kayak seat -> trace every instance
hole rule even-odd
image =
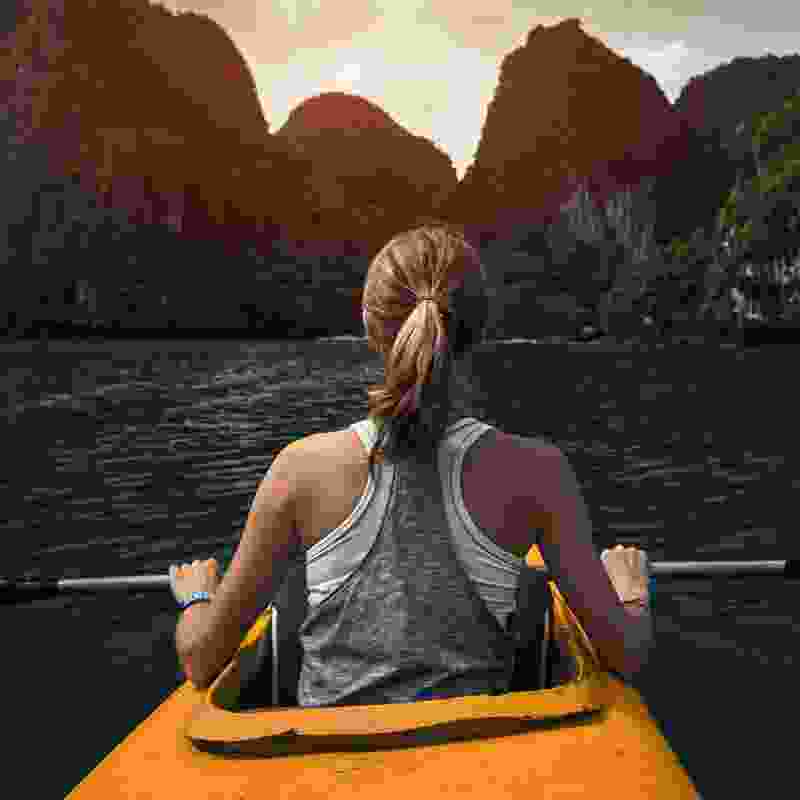
[[[268,707],[297,707],[297,689],[302,661],[302,649],[298,632],[306,616],[305,563],[291,568],[271,607],[272,613],[267,633],[258,643],[256,658],[248,674],[243,675],[237,708],[242,711]],[[569,679],[569,666],[559,649],[552,632],[551,618],[552,598],[547,582],[540,572],[526,566],[522,569],[516,596],[516,611],[510,615],[507,628],[514,640],[514,665],[509,692],[515,692],[549,688]]]
[[[553,640],[550,621],[552,600],[547,582],[538,571],[525,566],[521,571],[516,596],[516,610],[510,615],[507,627],[514,640],[514,665],[509,692],[528,691],[551,687],[558,671],[556,662],[559,652]]]

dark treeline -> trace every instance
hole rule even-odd
[[[668,176],[648,179],[597,204],[588,180],[575,179],[574,192],[551,221],[516,227],[510,235],[476,240],[492,280],[493,313],[489,338],[610,335],[618,338],[733,335],[752,326],[785,332],[799,326],[795,293],[800,245],[800,98],[794,61],[776,74],[773,95],[758,104],[755,90],[738,94],[751,105],[738,115],[719,99],[742,84],[738,70],[775,70],[771,57],[758,61],[739,59],[690,83],[681,98],[716,98],[719,107],[703,108],[718,124],[692,131],[693,148]],[[15,142],[8,116],[3,119],[8,143],[2,164],[0,256],[6,280],[0,308],[0,324],[7,335],[191,336],[196,335],[279,338],[362,334],[359,309],[360,291],[376,243],[340,241],[327,255],[311,251],[276,224],[271,237],[240,224],[238,235],[220,235],[212,224],[183,227],[164,213],[148,221],[102,199],[94,184],[73,176],[55,176],[41,144]],[[438,217],[459,223],[443,206]],[[703,89],[716,73],[714,93]]]
[[[7,333],[16,336],[84,334],[131,336],[154,334],[248,333],[269,338],[322,336],[332,331],[356,334],[352,295],[341,287],[351,286],[364,269],[358,255],[310,259],[293,251],[292,244],[276,239],[270,249],[243,239],[234,247],[220,236],[190,237],[165,222],[141,223],[118,208],[103,208],[92,191],[83,187],[77,178],[56,180],[25,170],[38,161],[35,147],[25,144],[5,166],[7,176],[14,169],[14,196],[5,195],[0,244],[7,286],[0,305],[0,318]]]
[[[552,223],[533,227],[513,242],[486,242],[481,250],[493,277],[494,315],[489,337],[577,335],[603,331],[616,337],[667,336],[689,332],[726,335],[752,323],[742,308],[759,308],[748,316],[760,324],[775,327],[796,321],[794,264],[800,251],[798,185],[800,173],[800,104],[796,97],[779,109],[739,125],[741,145],[736,177],[716,215],[687,236],[660,243],[655,240],[657,204],[654,180],[620,193],[600,208],[582,185]],[[3,170],[16,191],[3,194],[2,250],[7,286],[0,311],[7,334],[19,336],[83,334],[114,335],[251,335],[268,338],[361,335],[357,296],[371,255],[352,247],[350,254],[332,257],[304,254],[298,243],[275,239],[270,248],[242,239],[235,248],[217,238],[189,238],[166,223],[140,223],[119,210],[101,207],[95,194],[75,179],[54,180],[46,174],[33,144],[10,151]]]

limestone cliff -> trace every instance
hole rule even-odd
[[[6,40],[0,58],[0,100],[13,110],[20,139],[45,145],[54,175],[79,174],[82,182],[95,187],[106,205],[123,208],[138,222],[166,220],[189,236],[207,236],[214,227],[221,236],[235,239],[244,232],[274,232],[277,217],[299,212],[299,197],[292,201],[303,173],[302,162],[269,132],[248,67],[228,35],[212,19],[190,12],[176,14],[146,0],[118,0],[108,3],[91,0],[27,0],[26,12]]]
[[[370,255],[393,235],[414,225],[418,220],[435,214],[457,185],[457,175],[450,158],[426,139],[411,134],[375,104],[361,97],[338,92],[329,92],[307,99],[294,109],[276,135],[312,164],[312,175],[308,184],[306,198],[311,215],[309,227],[302,237],[310,242],[350,241],[355,249]]]
[[[714,228],[718,210],[735,182],[739,171],[746,179],[756,171],[750,136],[744,132],[737,134],[738,125],[756,114],[780,108],[785,100],[800,88],[800,55],[778,57],[768,54],[757,58],[739,57],[689,79],[676,100],[674,108],[689,132],[690,145],[686,154],[671,173],[659,179],[656,189],[659,207],[659,240],[666,243],[673,235],[687,240],[697,227]]]
[[[449,216],[463,221],[475,237],[483,241],[511,236],[516,228],[550,220],[580,179],[586,180],[599,202],[623,188],[667,172],[685,150],[685,127],[652,76],[584,32],[575,18],[550,27],[537,26],[529,33],[525,45],[509,53],[502,62],[497,88],[488,109],[476,154],[448,208]]]

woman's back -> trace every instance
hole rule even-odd
[[[370,442],[345,430],[317,437],[305,497],[315,496],[316,516],[304,520],[310,612],[304,627],[306,662],[299,700],[306,705],[408,700],[422,690],[440,696],[503,689],[510,677],[509,642],[505,635],[524,555],[536,544],[564,594],[612,669],[628,672],[630,637],[620,636],[628,620],[593,547],[588,518],[572,468],[556,446],[537,438],[510,434],[466,418],[448,428],[436,472],[410,462],[382,465],[369,492],[353,476],[369,484],[365,461]],[[397,650],[405,652],[406,669],[394,662]],[[323,533],[320,520],[338,523]],[[446,650],[461,634],[466,640]],[[461,473],[461,492],[454,475]],[[468,638],[472,652],[463,650]]]
[[[305,551],[309,611],[300,630],[303,654],[298,697],[301,706],[401,702],[421,697],[444,697],[502,691],[509,689],[513,664],[513,641],[506,627],[523,562],[521,557],[505,553],[470,516],[457,485],[463,455],[475,441],[492,433],[492,428],[468,417],[448,426],[435,463],[409,459],[383,460],[348,518]],[[327,458],[329,466],[348,458],[347,450],[330,449]],[[319,474],[313,482],[319,499],[326,493]],[[482,474],[481,457],[473,461],[472,474]],[[327,460],[317,452],[316,464]]]

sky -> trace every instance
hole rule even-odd
[[[704,3],[687,0],[607,0],[588,7],[583,2],[510,0],[160,0],[168,9],[200,12],[212,18],[226,30],[250,66],[271,132],[277,131],[300,101],[326,90],[354,93],[374,102],[411,133],[430,139],[451,157],[460,179],[474,157],[488,104],[493,97],[503,56],[524,43],[529,31],[538,24],[549,26],[569,17],[579,17],[583,30],[652,75],[672,103],[690,78],[738,56],[786,55],[800,53],[800,3],[772,0],[750,3],[713,0]]]

